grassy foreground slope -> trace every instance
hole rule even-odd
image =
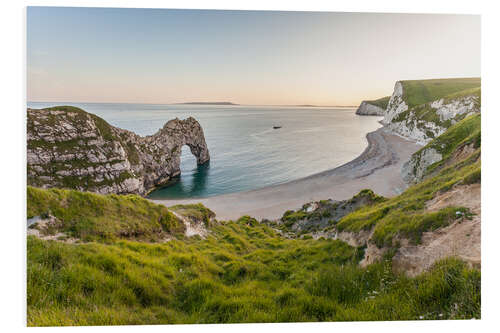
[[[389,260],[361,268],[357,264],[363,250],[354,248],[341,241],[328,239],[313,240],[285,239],[270,228],[247,216],[235,222],[222,223],[212,228],[212,233],[207,239],[191,238],[183,241],[175,240],[161,244],[148,244],[123,240],[108,244],[96,243],[70,244],[28,237],[28,326],[193,323],[265,322],[439,319],[480,317],[480,271],[470,269],[461,261],[450,259],[440,262],[429,272],[415,278],[393,275]]]
[[[182,235],[185,229],[185,225],[163,205],[158,205],[137,195],[102,195],[89,192],[61,189],[43,189],[27,186],[27,214],[28,218],[36,216],[53,216],[58,220],[55,225],[50,226],[53,231],[62,232],[68,235],[85,241],[98,240],[105,240],[110,241],[120,238],[128,238],[149,241],[156,241],[168,236]]]
[[[456,79],[441,79],[419,80],[408,80],[400,81],[403,86],[404,92],[404,99],[407,105],[411,108],[418,105],[437,100],[444,97],[463,91],[481,87],[481,78],[458,78]]]

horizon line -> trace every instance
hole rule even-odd
[[[217,106],[217,104],[203,104],[204,102],[187,102],[165,103],[159,103],[137,102],[99,102],[77,101],[31,101],[27,100],[26,103],[70,103],[93,104],[133,104],[156,105],[198,105],[213,106]],[[325,105],[303,104],[241,104],[233,102],[229,102],[234,104],[224,105],[218,105],[221,106],[275,106],[298,107],[317,107],[345,107],[343,108],[352,107],[357,107],[360,105]],[[63,104],[58,105],[63,107]]]

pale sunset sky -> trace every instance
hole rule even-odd
[[[360,101],[391,95],[396,80],[480,76],[480,16],[471,15],[389,14],[310,12],[244,11],[90,8],[28,7],[27,15],[27,99],[33,102],[110,102],[133,103],[170,103],[200,101],[227,101],[242,104],[279,105],[313,104],[318,105],[358,105]]]

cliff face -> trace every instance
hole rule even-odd
[[[366,100],[362,102],[356,112],[357,115],[384,116],[385,114],[390,97],[391,96],[385,96],[387,97],[383,97],[376,100]]]
[[[56,107],[42,110],[27,109],[27,179],[28,185],[47,188],[52,187],[68,188],[99,193],[129,193],[144,194],[180,174],[180,158],[182,145],[188,145],[200,165],[207,162],[210,158],[203,131],[199,123],[193,117],[183,120],[175,119],[168,122],[154,135],[141,137],[132,132],[111,126],[101,118],[75,107]]]
[[[385,109],[382,108],[378,106],[374,105],[371,104],[366,101],[363,101],[358,108],[356,112],[357,115],[364,115],[383,116],[385,113]]]
[[[420,100],[425,102],[418,104],[408,102],[413,96],[407,96],[415,93],[413,92],[406,92],[406,89],[410,90],[415,88],[409,84],[405,87],[405,80],[396,82],[393,94],[390,99],[384,118],[383,123],[387,125],[388,129],[399,135],[424,145],[445,132],[452,125],[472,114],[480,112],[480,96],[481,92],[480,87],[455,92],[433,99],[440,95],[428,91],[424,91]]]

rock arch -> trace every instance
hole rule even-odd
[[[40,110],[28,109],[27,139],[28,185],[40,187],[59,187],[103,193],[134,193],[143,195],[164,184],[174,177],[180,174],[180,158],[183,145],[187,145],[200,165],[210,161],[210,156],[201,125],[192,116],[184,120],[174,119],[169,121],[157,132],[151,136],[142,137],[130,131],[111,126],[105,120],[76,107],[66,106],[59,106]]]
[[[176,118],[167,122],[158,132],[151,136],[145,138],[147,145],[153,149],[153,159],[149,169],[158,170],[149,177],[145,174],[146,182],[146,187],[150,186],[155,187],[160,186],[172,178],[180,174],[180,161],[182,149],[185,145],[189,147],[191,152],[196,158],[198,165],[206,163],[210,160],[209,152],[201,125],[192,116],[184,120],[180,120]]]

